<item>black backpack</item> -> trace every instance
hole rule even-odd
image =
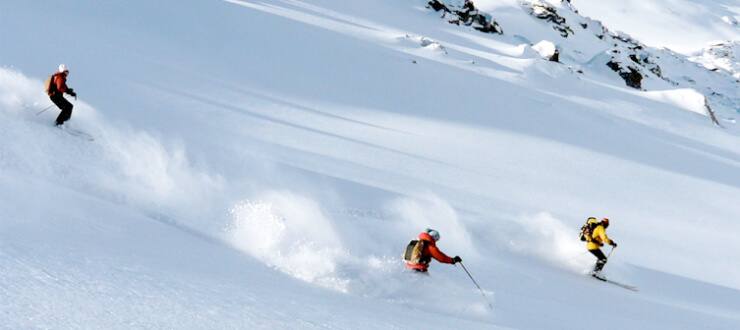
[[[590,219],[586,221],[588,222],[582,226],[579,235],[580,240],[584,242],[588,242],[592,240],[592,235],[593,231],[599,224],[599,222],[594,218],[588,218]],[[589,220],[594,219],[593,223]]]

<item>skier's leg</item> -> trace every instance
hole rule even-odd
[[[607,258],[606,257],[600,249],[596,249],[592,250],[588,250],[598,259],[594,267],[593,271],[597,273],[601,271],[606,263],[607,262]]]
[[[71,118],[72,111],[73,105],[62,96],[64,95],[60,93],[52,96],[51,98],[54,103],[61,109],[61,111],[55,122],[56,125],[60,125]]]

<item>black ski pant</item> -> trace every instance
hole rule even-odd
[[[594,272],[600,272],[603,268],[607,261],[607,257],[604,254],[600,249],[596,249],[592,250],[588,250],[598,259],[594,268]]]
[[[65,99],[63,93],[55,93],[50,96],[51,101],[61,110],[61,112],[56,119],[55,125],[60,125],[71,118],[73,106],[69,101]]]

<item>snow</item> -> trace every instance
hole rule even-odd
[[[626,32],[648,45],[656,47],[665,47],[687,55],[700,50],[715,41],[740,40],[740,29],[736,23],[740,16],[740,4],[732,0],[703,1],[697,0],[645,1],[636,0],[614,1],[600,0],[596,1],[584,0],[571,0],[570,2],[584,15],[600,20],[612,29]]]
[[[705,98],[703,95],[692,89],[674,89],[676,90],[662,91],[650,91],[645,93],[646,97],[647,98],[659,101],[663,103],[671,104],[678,108],[680,108],[706,116],[710,116],[705,105]]]
[[[554,43],[544,40],[540,42],[531,47],[540,54],[543,58],[548,59],[553,55],[556,53],[557,49]]]
[[[739,235],[740,154],[738,150],[736,54],[730,46],[688,55],[645,47],[641,51],[662,68],[662,77],[644,69],[643,90],[626,87],[622,79],[606,65],[618,36],[677,51],[702,49],[709,39],[737,39],[726,19],[738,15],[733,3],[677,1],[570,1],[581,17],[565,2],[537,1],[555,8],[574,33],[565,38],[551,23],[532,17],[528,1],[476,1],[476,6],[500,23],[505,35],[483,34],[469,27],[450,24],[422,1],[241,0],[180,4],[141,1],[94,3],[74,0],[59,6],[50,1],[0,2],[0,297],[0,324],[8,328],[400,328],[428,325],[453,329],[508,328],[591,328],[595,311],[604,326],[643,329],[739,328],[740,282],[734,274],[740,266],[731,242]],[[578,229],[589,216],[612,219],[608,234],[618,243],[603,273],[610,279],[640,287],[637,293],[585,277],[594,260],[577,237]],[[451,256],[460,255],[482,292],[461,267],[433,262],[429,277],[406,272],[400,257],[408,241],[429,226],[441,232],[440,249]],[[72,68],[68,83],[79,94],[69,126],[96,138],[88,141],[53,128],[56,108],[37,114],[51,104],[41,85],[61,62]],[[666,22],[695,22],[695,34],[676,37]],[[539,52],[558,47],[561,63],[546,61]],[[705,98],[714,110],[721,126],[708,119]],[[58,22],[51,48],[47,21]],[[629,26],[640,27],[665,41],[660,43]],[[641,20],[637,26],[620,13],[628,10]],[[672,4],[689,6],[672,12],[660,9]],[[696,23],[717,18],[721,25]]]

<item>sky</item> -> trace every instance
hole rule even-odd
[[[593,325],[582,313],[598,306],[600,321],[618,328],[732,328],[740,325],[740,281],[730,275],[740,267],[730,243],[740,233],[733,223],[740,213],[736,198],[740,192],[736,83],[732,65],[710,72],[705,64],[734,59],[706,52],[701,63],[693,62],[704,40],[730,38],[737,29],[698,23],[718,18],[715,10],[689,12],[700,31],[681,39],[663,23],[688,18],[684,12],[664,13],[665,2],[646,0],[630,8],[653,33],[645,39],[615,11],[591,9],[577,1],[549,3],[574,31],[566,38],[548,22],[531,17],[530,1],[475,1],[505,30],[503,35],[483,34],[428,9],[425,1],[234,1],[186,3],[136,1],[86,2],[0,2],[0,295],[0,323],[12,328],[406,328],[429,323],[441,328],[571,329]],[[578,239],[578,229],[590,216],[612,219],[607,233],[617,243],[603,274],[612,280],[639,287],[636,293],[586,276],[595,261]],[[463,266],[432,263],[429,277],[407,272],[400,257],[408,241],[429,226],[441,232],[440,250],[463,259]],[[43,92],[43,82],[63,62],[71,69],[68,82],[78,95],[68,128],[91,135],[91,142],[52,126],[58,112]],[[638,53],[662,68],[660,77],[644,68],[643,90],[631,88],[605,64],[611,59],[628,60],[629,44],[602,32],[600,23],[610,31],[622,31],[650,46]],[[561,49],[561,63],[547,61],[540,52],[549,43]],[[728,17],[740,6],[716,3]],[[624,8],[621,1],[604,1],[604,8]],[[41,21],[55,21],[52,38]],[[717,124],[704,104],[711,104]]]

